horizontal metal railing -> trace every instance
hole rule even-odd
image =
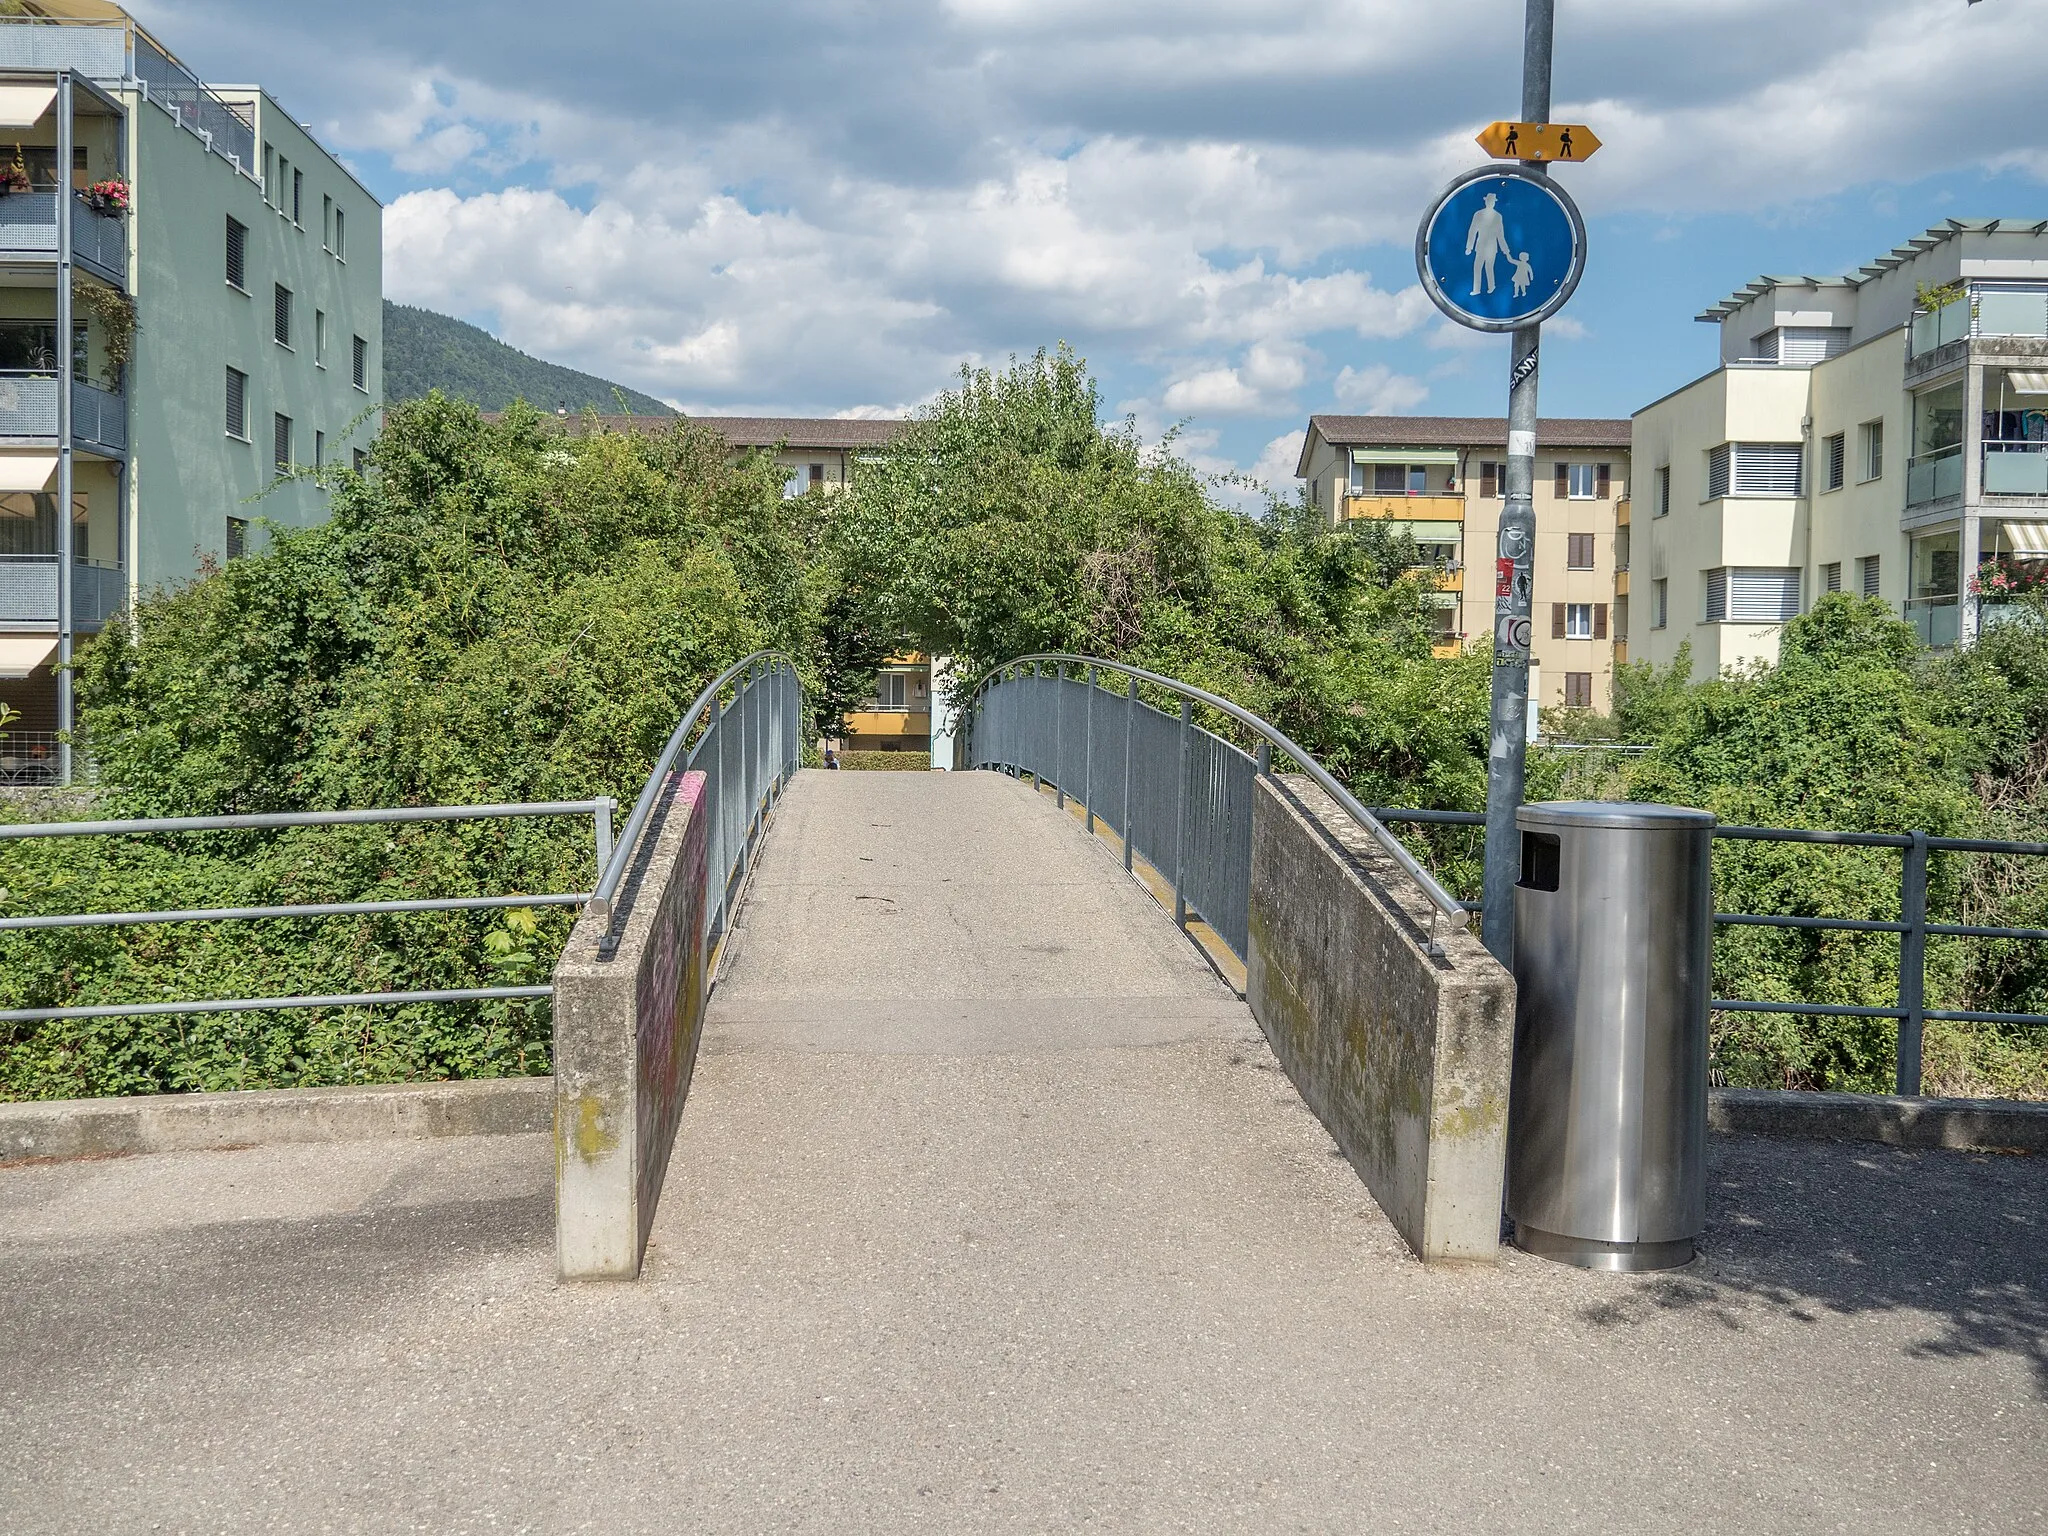
[[[1927,859],[1933,853],[1969,853],[2048,858],[2048,843],[1938,837],[1920,831],[1885,833],[1720,825],[1713,830],[1716,839],[1897,849],[1903,853],[1898,921],[1773,914],[1714,913],[1718,925],[1899,934],[1901,938],[1896,1004],[1890,1007],[1714,998],[1716,1011],[1789,1014],[1798,1016],[1891,1018],[1900,1022],[1895,1068],[1895,1090],[1902,1095],[1919,1095],[1922,1084],[1922,1038],[1924,1021],[2048,1024],[2048,1015],[1927,1008],[1925,1001],[1926,940],[1930,935],[2026,941],[2048,941],[2048,930],[1930,922],[1927,907]],[[1484,826],[1481,813],[1379,808],[1372,813],[1387,824]]]
[[[604,861],[589,906],[605,923],[599,947],[602,958],[616,952],[619,893],[660,802],[676,774],[702,770],[707,775],[705,810],[709,817],[707,945],[714,942],[728,925],[733,900],[771,809],[801,761],[802,693],[793,661],[779,652],[759,651],[722,673],[700,693],[670,736],[647,779],[610,858]]]
[[[1358,800],[1306,751],[1272,725],[1225,698],[1157,673],[1101,658],[1051,653],[1021,656],[990,671],[976,685],[965,713],[968,766],[1029,774],[1082,804],[1090,831],[1097,818],[1119,831],[1127,870],[1138,855],[1173,883],[1176,922],[1184,926],[1192,909],[1243,962],[1248,955],[1251,813],[1255,780],[1270,771],[1275,754],[1293,763],[1391,856],[1428,899],[1432,914],[1431,945],[1439,920],[1457,930],[1467,926],[1470,914]],[[1198,704],[1240,725],[1258,745],[1255,754],[1194,723]],[[1178,719],[1140,700],[1139,684],[1166,691],[1181,700]],[[1105,673],[1126,679],[1122,693],[1100,686]]]
[[[0,824],[0,841],[76,837],[143,836],[345,825],[365,825],[590,815],[596,868],[601,871],[611,862],[613,799],[567,801],[71,822]],[[531,895],[298,904],[113,913],[48,914],[0,919],[0,932],[102,926],[314,918],[354,915],[476,910],[582,904],[589,899],[585,892],[557,892]],[[0,1022],[210,1013],[545,997],[553,994],[550,985],[302,995],[256,998],[161,1001],[0,1010]]]

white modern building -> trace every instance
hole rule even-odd
[[[1719,363],[1711,372],[1634,414],[1631,459],[1643,483],[1633,530],[1632,656],[1667,663],[1690,640],[1698,676],[1752,659],[1774,659],[1783,624],[1832,590],[1857,592],[1889,602],[1934,646],[1965,642],[1999,613],[1973,596],[1973,576],[1988,563],[2035,571],[2048,556],[2048,221],[1949,220],[1847,277],[1763,276],[1696,318],[1719,326]]]

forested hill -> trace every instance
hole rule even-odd
[[[624,397],[626,411],[634,414],[669,415],[676,413],[660,400],[590,375],[528,356],[475,326],[432,311],[384,301],[384,393],[387,404],[423,397],[435,388],[486,410],[503,410],[519,397],[548,412],[561,407],[575,413],[589,407],[608,414],[620,411],[618,396]]]

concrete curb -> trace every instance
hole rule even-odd
[[[1900,1147],[1963,1150],[2048,1152],[2048,1103],[1994,1100],[1922,1099],[1871,1095],[1728,1089],[1709,1092],[1709,1123],[1711,1130],[1781,1137],[1876,1142]]]
[[[27,1159],[64,1159],[218,1149],[250,1145],[536,1133],[552,1129],[554,1083],[551,1076],[441,1083],[163,1095],[0,1104],[0,1165]]]

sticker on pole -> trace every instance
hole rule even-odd
[[[1583,220],[1569,196],[1550,179],[1518,167],[1485,167],[1463,175],[1442,192],[1420,225],[1416,242],[1417,268],[1426,292],[1439,309],[1455,322],[1476,330],[1502,332],[1538,322],[1556,312],[1569,299],[1582,274],[1586,241]]]

